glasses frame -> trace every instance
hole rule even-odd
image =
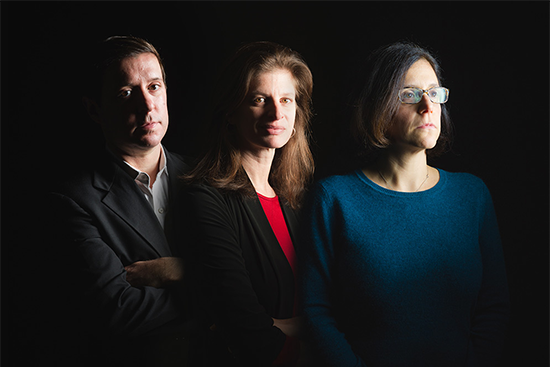
[[[399,91],[398,96],[399,99],[402,104],[415,104],[419,103],[422,99],[423,95],[427,94],[429,99],[432,103],[441,104],[443,104],[447,102],[449,97],[450,92],[448,88],[445,87],[435,86],[428,89],[429,90],[424,90],[420,88],[412,87],[403,88]],[[422,94],[419,101],[414,103],[404,102],[401,98],[401,92],[405,89],[414,89],[422,91]],[[437,102],[433,101],[428,93],[430,91],[436,88],[440,88],[445,90],[447,99],[443,102]]]

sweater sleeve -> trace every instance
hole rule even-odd
[[[510,304],[507,284],[505,264],[495,211],[491,197],[487,187],[483,184],[482,207],[480,222],[479,242],[483,266],[483,275],[481,287],[478,296],[474,313],[472,316],[471,337],[474,358],[473,365],[486,366],[494,366],[498,364],[504,341],[510,310]]]
[[[302,272],[300,279],[301,284],[303,313],[314,352],[320,363],[328,366],[349,367],[366,366],[361,358],[355,354],[342,332],[338,329],[336,319],[332,316],[334,306],[331,301],[331,294],[333,289],[341,285],[335,283],[333,274],[336,257],[336,234],[338,233],[335,213],[338,209],[322,186],[318,185],[314,191],[305,213],[304,218],[306,222],[303,227],[303,250],[298,253]]]

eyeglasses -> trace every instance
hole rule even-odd
[[[399,95],[399,99],[402,103],[409,104],[415,104],[420,102],[424,94],[427,94],[431,102],[439,104],[442,104],[447,102],[449,94],[449,89],[442,87],[433,87],[427,90],[422,89],[413,87],[408,87],[400,91]]]

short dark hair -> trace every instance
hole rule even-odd
[[[117,63],[128,57],[135,57],[144,53],[151,53],[155,55],[159,63],[162,73],[163,80],[166,84],[166,76],[164,67],[160,55],[154,46],[150,43],[142,38],[131,36],[111,36],[92,47],[88,55],[85,70],[86,86],[83,91],[85,95],[99,103],[104,75],[106,71],[112,64]]]
[[[367,77],[353,105],[353,112],[351,126],[351,132],[356,141],[359,155],[366,160],[375,159],[379,152],[390,145],[388,134],[389,126],[398,109],[400,103],[398,97],[399,90],[403,88],[406,73],[414,63],[421,59],[426,60],[432,67],[440,83],[442,83],[442,72],[439,62],[432,53],[416,44],[408,42],[398,42],[380,48],[373,52],[367,60]],[[437,143],[434,148],[427,151],[429,156],[437,156],[448,150],[451,142],[452,128],[450,117],[446,104],[441,104],[441,132]]]

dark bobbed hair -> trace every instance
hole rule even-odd
[[[391,142],[388,133],[390,125],[401,103],[398,97],[398,93],[404,86],[404,82],[407,72],[413,64],[421,59],[425,60],[432,66],[440,84],[443,83],[442,72],[439,62],[434,55],[424,48],[410,42],[398,42],[380,48],[373,52],[367,60],[367,77],[360,91],[353,104],[354,111],[352,115],[351,128],[352,137],[356,140],[358,153],[364,161],[371,161],[377,158],[381,150],[390,146]],[[452,126],[447,106],[442,103],[441,124],[441,133],[436,145],[433,149],[427,150],[428,156],[433,157],[440,155],[449,149],[452,136]]]
[[[100,104],[101,90],[103,85],[105,72],[112,65],[118,63],[129,57],[136,57],[144,53],[151,53],[155,55],[159,63],[162,73],[163,80],[166,84],[166,76],[163,63],[159,53],[153,45],[147,41],[141,38],[132,36],[111,36],[90,48],[86,54],[85,70],[83,71],[87,80],[86,87],[84,91],[85,96],[94,100]]]
[[[296,104],[295,133],[286,145],[276,151],[269,178],[269,182],[277,194],[294,208],[298,208],[308,183],[313,176],[314,164],[312,154],[309,147],[311,110],[311,100],[313,84],[312,73],[299,53],[287,47],[269,41],[260,41],[246,44],[240,47],[222,70],[213,94],[212,116],[208,130],[209,138],[203,157],[192,172],[182,177],[189,183],[204,181],[221,190],[238,192],[247,196],[256,194],[242,166],[242,158],[234,130],[228,122],[231,117],[244,101],[253,80],[263,73],[281,69],[289,71],[294,79],[296,91]]]

